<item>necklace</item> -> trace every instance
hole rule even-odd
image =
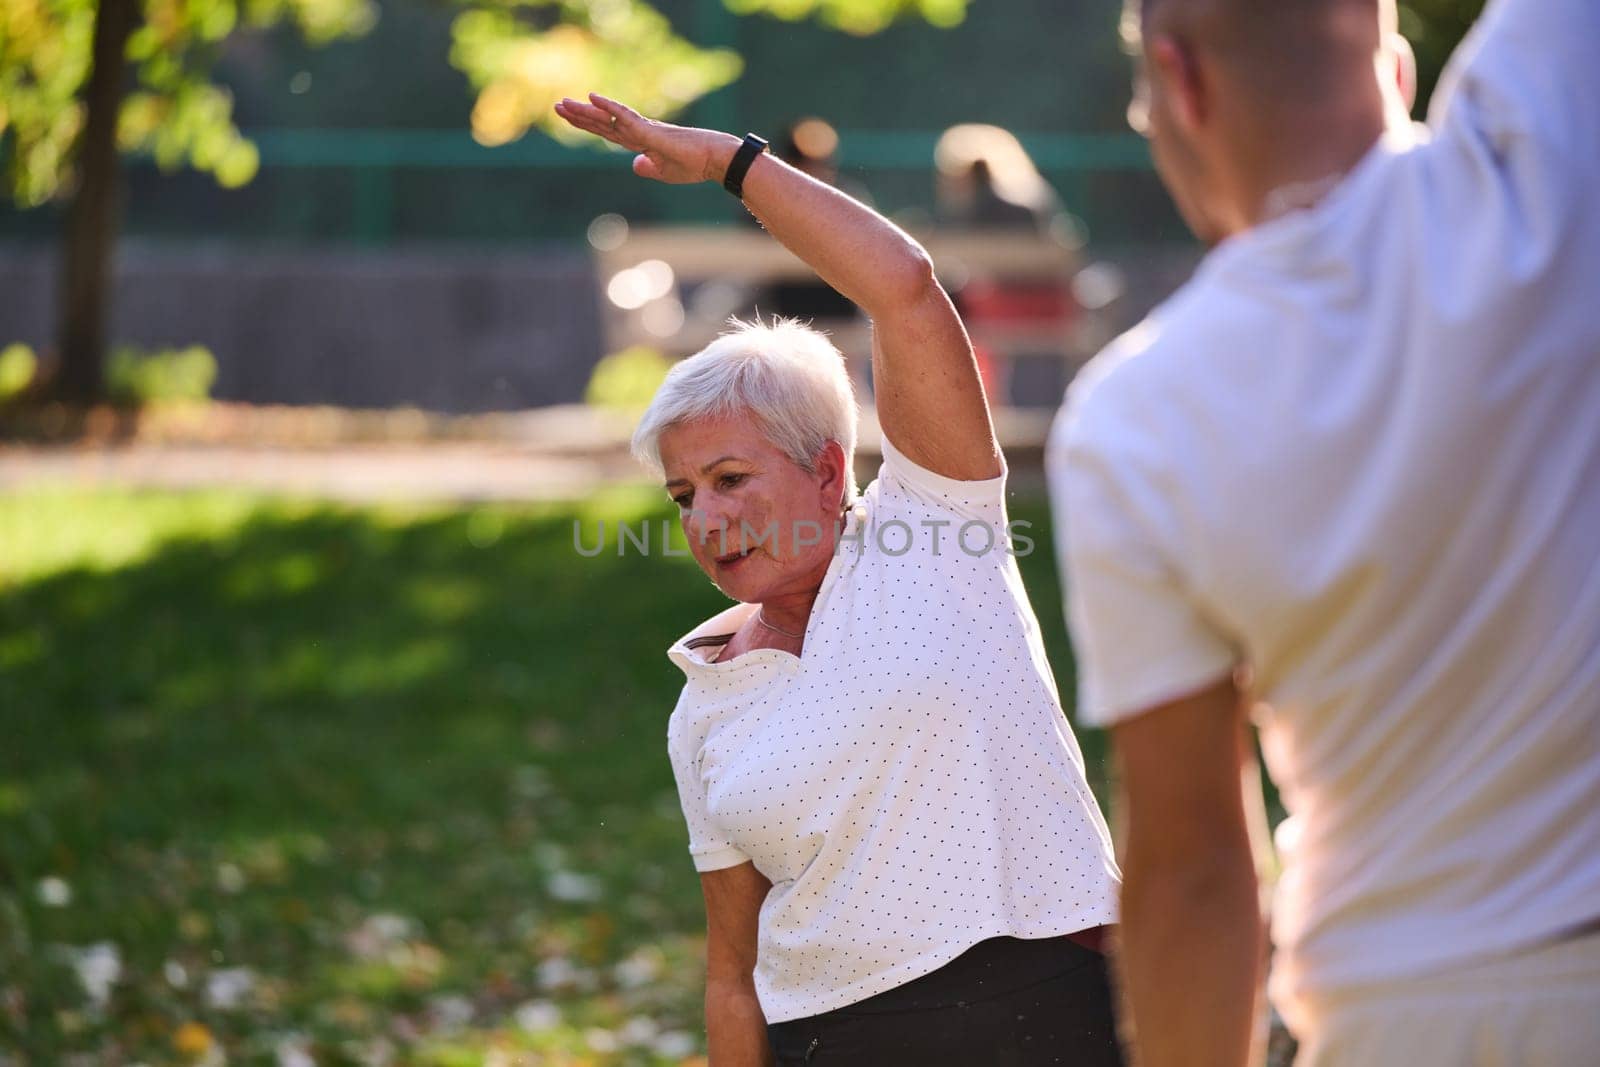
[[[803,633],[797,633],[783,629],[768,622],[764,617],[764,609],[758,609],[758,614],[757,619],[758,623],[768,629],[793,639],[803,639]]]
[[[764,618],[764,608],[758,608],[757,620],[759,625],[789,638],[804,641],[804,632],[798,633],[784,629],[769,622]],[[846,515],[851,507],[847,500],[841,504],[841,512],[839,523],[841,529],[847,525]]]

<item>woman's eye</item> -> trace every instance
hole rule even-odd
[[[743,481],[746,476],[742,474],[725,474],[720,477],[719,482],[722,487],[726,489],[735,487]]]
[[[692,504],[692,494],[682,494],[671,498],[673,503],[677,505],[680,509],[686,509]]]

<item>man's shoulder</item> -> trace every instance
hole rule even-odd
[[[1052,435],[1053,448],[1107,434],[1133,422],[1153,431],[1170,405],[1203,405],[1207,391],[1231,387],[1227,360],[1260,329],[1260,316],[1230,287],[1217,281],[1204,265],[1198,275],[1133,328],[1118,337],[1082,367],[1070,385]]]
[[[1488,135],[1502,153],[1513,140],[1542,145],[1543,150],[1556,153],[1540,172],[1580,178],[1586,190],[1600,151],[1593,123],[1571,120],[1574,115],[1587,113],[1600,83],[1600,68],[1592,60],[1592,44],[1600,30],[1600,6],[1592,0],[1494,0],[1450,59],[1434,93],[1429,123],[1439,129],[1449,128],[1451,117],[1461,111],[1464,125]],[[1553,166],[1554,158],[1562,159],[1564,166]]]

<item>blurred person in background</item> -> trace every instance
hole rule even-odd
[[[1032,229],[1048,235],[1062,211],[1059,199],[1015,135],[1001,127],[984,124],[962,124],[948,128],[935,145],[936,216],[941,225],[954,228]]]
[[[791,122],[771,146],[772,153],[785,162],[818,181],[836,187],[869,206],[873,203],[862,188],[840,186],[838,166],[839,135],[832,125],[817,117],[807,117]],[[772,283],[756,300],[760,310],[780,317],[822,322],[852,320],[858,316],[858,308],[824,281],[813,278],[808,280],[789,280]],[[743,217],[758,225],[754,217],[745,212]]]
[[[814,275],[808,278],[785,278],[762,286],[752,299],[756,313],[803,321],[835,337],[854,340],[860,336],[861,313],[855,304],[831,286]],[[808,116],[791,121],[771,144],[770,151],[780,159],[818,181],[835,187],[870,208],[874,202],[865,187],[856,182],[841,181],[838,162],[839,134],[824,118]],[[847,367],[853,387],[862,395],[870,395],[871,380],[865,352],[855,345],[848,347]],[[741,212],[739,217],[752,227],[760,228],[761,222],[748,212]]]
[[[760,140],[654,122],[597,95],[556,109],[571,124],[635,152],[635,173],[674,184],[721,180],[781,242],[871,317],[883,462],[877,479],[857,494],[853,480],[856,406],[838,353],[820,334],[792,322],[742,327],[675,367],[636,430],[635,451],[664,477],[698,564],[735,605],[692,630],[668,652],[687,680],[666,732],[707,910],[707,1030],[713,1067],[768,1063],[889,1064],[1120,1064],[1101,940],[1113,917],[1118,877],[1104,821],[1085,779],[1081,753],[1066,721],[1008,538],[1005,468],[966,334],[923,248],[862,203],[761,152]]]
[[[942,230],[1016,238],[1031,235],[1073,246],[1081,243],[1080,224],[1065,211],[1055,191],[1042,176],[1019,139],[1007,129],[987,124],[960,124],[946,130],[935,145],[935,216]],[[966,277],[952,287],[952,296],[963,321],[980,338],[989,327],[1000,331],[1021,326],[1051,325],[1065,331],[1079,311],[1068,277],[1053,280],[981,275]],[[986,389],[1003,404],[1033,398],[1012,395],[1011,362],[981,341],[974,346]],[[1049,395],[1059,395],[1059,378]]]
[[[1290,815],[1277,835],[1284,868],[1273,911],[1272,997],[1301,1039],[1300,1064],[1324,1067],[1594,1064],[1600,1049],[1600,320],[1593,295],[1600,265],[1599,5],[1592,0],[1494,0],[1446,72],[1425,130],[1408,121],[1410,66],[1392,0],[1134,0],[1126,16],[1140,55],[1135,117],[1178,208],[1212,251],[1189,284],[1080,374],[1051,438],[1050,466],[1085,718],[1112,726],[1128,805],[1121,972],[1141,1064],[1226,1066],[1246,1060],[1260,959],[1257,890],[1240,801],[1241,721],[1257,699],[1265,755]]]

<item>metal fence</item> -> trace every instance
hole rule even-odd
[[[251,134],[261,152],[263,174],[298,172],[329,177],[344,175],[350,208],[347,238],[374,245],[418,235],[406,223],[406,186],[427,188],[430,177],[446,176],[461,187],[482,186],[483,195],[506,195],[494,178],[518,174],[535,186],[530,192],[621,175],[633,181],[616,153],[568,147],[535,133],[508,145],[487,149],[463,130],[306,130],[262,130]],[[1036,134],[1021,139],[1070,209],[1095,230],[1128,231],[1132,227],[1112,221],[1130,186],[1151,185],[1152,171],[1146,142],[1134,135]],[[880,202],[893,211],[927,204],[938,131],[844,131],[840,135],[840,170],[869,187]],[[715,222],[727,214],[724,201],[655,188],[640,212],[656,221]],[[567,237],[574,231],[571,225],[537,225],[543,212],[528,212],[527,227],[511,227],[519,235]],[[281,234],[295,231],[294,212],[280,205],[274,230]],[[637,204],[639,189],[627,198]]]
[[[611,210],[643,223],[713,224],[732,221],[739,211],[720,190],[660,186],[635,179],[620,154],[587,147],[568,147],[538,133],[493,149],[477,144],[465,130],[336,129],[260,129],[247,131],[260,150],[261,168],[254,181],[237,190],[221,190],[208,176],[186,171],[163,174],[148,159],[129,160],[125,228],[129,236],[160,241],[386,245],[435,242],[504,245],[578,241],[594,215]],[[1132,134],[1022,133],[1022,142],[1070,211],[1086,223],[1091,240],[1115,243],[1161,242],[1185,237],[1153,174],[1146,143]],[[846,130],[840,131],[840,173],[889,213],[930,213],[933,202],[933,156],[939,131]],[[24,213],[0,207],[0,238],[50,239],[60,218],[51,208]]]

